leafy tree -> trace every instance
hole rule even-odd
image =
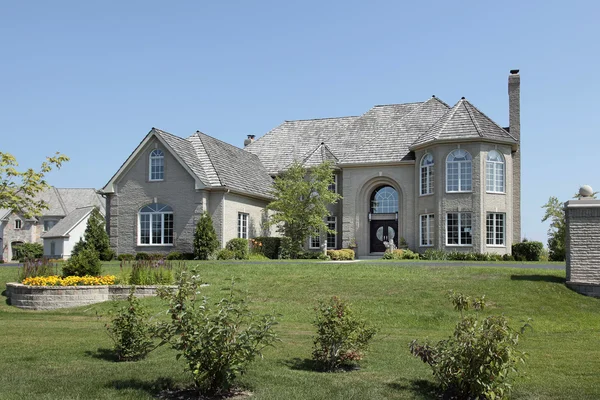
[[[551,196],[546,204],[541,207],[546,209],[542,222],[550,220],[550,226],[548,230],[548,239],[549,259],[552,261],[564,261],[566,256],[566,221],[563,203],[559,201],[557,197]],[[593,193],[591,198],[595,199],[598,192]],[[581,198],[578,192],[573,198]]]
[[[207,260],[211,254],[215,252],[219,246],[219,242],[213,225],[211,216],[205,211],[202,215],[197,223],[194,235],[194,254],[196,259]]]
[[[291,252],[292,258],[299,252],[308,236],[315,232],[334,232],[329,229],[324,219],[329,215],[327,206],[338,201],[342,196],[329,190],[329,185],[334,183],[334,177],[331,162],[325,162],[318,166],[308,170],[297,162],[294,162],[289,169],[275,179],[272,194],[275,199],[266,208],[274,212],[269,217],[268,226],[277,225],[280,232],[291,240]]]
[[[23,214],[27,219],[41,214],[43,210],[48,209],[48,205],[42,200],[36,198],[37,195],[50,187],[47,183],[44,178],[47,173],[51,171],[53,167],[59,169],[63,163],[69,160],[67,156],[57,153],[51,157],[47,157],[40,167],[37,171],[31,168],[24,171],[17,171],[18,162],[15,157],[8,153],[0,152],[0,208],[6,208],[11,209],[15,212]]]
[[[87,247],[93,249],[98,253],[100,260],[105,261],[109,261],[114,257],[114,253],[111,249],[108,235],[105,228],[105,220],[96,206],[92,211],[87,223],[83,240],[81,240],[73,247],[72,255],[77,255],[83,248]]]

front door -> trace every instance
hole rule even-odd
[[[370,252],[385,252],[386,248],[384,242],[388,242],[393,241],[397,248],[398,242],[397,228],[398,224],[396,220],[373,220],[370,224]]]

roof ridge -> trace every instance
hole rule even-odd
[[[473,104],[469,102],[467,103],[472,107],[484,117],[494,125],[500,129],[509,136],[513,139],[518,142],[516,138],[509,132],[504,129],[488,116],[480,110]]]
[[[402,116],[396,123],[400,123],[401,122],[408,116],[412,114],[418,110],[424,105],[432,99],[423,102],[409,103],[410,104],[419,104],[419,105]],[[369,140],[363,143],[363,146],[376,140],[379,136],[383,134],[384,133],[381,133],[374,136]],[[342,162],[350,151],[349,149],[338,161]],[[352,150],[356,151],[356,147]]]
[[[458,109],[459,103],[461,102],[460,100],[447,112],[449,113],[447,118],[444,122],[439,130],[440,134],[439,136],[441,136],[441,134],[444,130],[446,126],[454,116]],[[441,120],[444,116],[443,116],[439,119]],[[430,128],[431,130],[435,124]]]
[[[208,137],[210,135],[207,135],[199,131],[198,130],[195,134],[198,138],[202,146],[207,158],[211,165],[219,182],[219,185],[224,186],[223,181],[210,155],[206,148],[206,146],[204,142],[202,137],[199,135],[201,134]],[[220,140],[213,138],[214,139],[218,141],[220,141]],[[231,146],[234,147],[236,146]]]
[[[400,105],[404,105],[421,104],[427,102],[425,101],[420,101],[415,102],[401,103],[381,104],[372,106],[372,108],[379,107],[396,106]]]
[[[483,138],[484,136],[482,131],[479,125],[475,119],[471,111],[468,106],[470,104],[467,100],[463,98],[460,102],[462,103],[470,118],[479,136]]]
[[[54,189],[55,196],[56,195],[60,205],[63,210],[64,214],[67,215],[68,213],[65,205],[63,200],[58,191],[58,190],[59,189],[54,186],[51,187]]]
[[[332,117],[314,118],[304,119],[288,120],[284,120],[284,124],[286,122],[292,122],[311,121],[320,120],[335,119],[354,118],[360,117],[358,116],[342,116],[340,117]]]
[[[439,98],[434,95],[433,95],[431,99],[434,99],[441,103],[441,104],[445,106],[449,109],[451,108],[451,106]]]

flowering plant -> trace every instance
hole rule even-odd
[[[95,277],[89,276],[82,276],[84,277],[74,276],[62,277],[55,275],[50,276],[46,276],[30,277],[23,280],[21,284],[32,286],[83,286],[106,285],[114,285],[116,280],[115,275],[108,275]]]

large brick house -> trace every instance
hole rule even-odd
[[[264,208],[271,199],[269,194],[272,178],[296,161],[310,167],[329,159],[335,163],[336,184],[332,188],[344,197],[332,207],[327,222],[338,234],[310,238],[306,247],[316,249],[326,242],[328,247],[340,248],[356,242],[359,256],[381,253],[385,248],[383,242],[405,240],[411,249],[422,252],[429,248],[462,251],[510,253],[511,244],[520,240],[520,77],[516,69],[509,76],[509,128],[502,128],[463,97],[453,107],[434,96],[423,102],[375,106],[360,116],[292,121],[286,121],[257,140],[250,134],[243,150],[199,132],[184,139],[153,128],[102,190],[106,198],[107,221],[111,244],[117,253],[191,251],[195,223],[205,209],[211,214],[222,246],[233,237],[250,237],[274,232],[263,232]]]

